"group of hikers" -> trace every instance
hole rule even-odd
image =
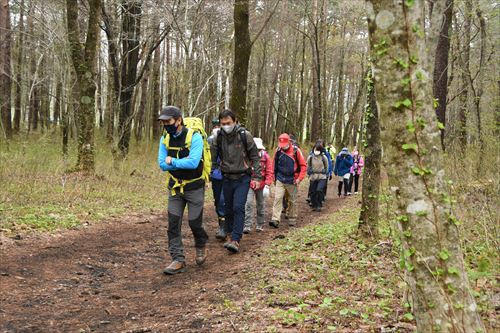
[[[206,183],[211,182],[219,228],[215,237],[223,242],[223,247],[232,253],[239,253],[242,236],[253,231],[255,219],[255,232],[264,231],[266,199],[272,195],[270,187],[274,184],[273,206],[269,226],[273,228],[279,228],[283,212],[290,227],[297,224],[297,196],[299,185],[307,175],[309,179],[308,202],[313,211],[321,211],[325,200],[329,181],[336,177],[338,181],[338,196],[350,196],[354,182],[354,193],[358,194],[360,174],[365,163],[355,148],[352,154],[344,147],[337,156],[333,144],[325,145],[324,140],[318,139],[306,158],[294,136],[286,133],[279,135],[277,148],[272,159],[266,149],[261,138],[254,138],[250,132],[239,124],[232,110],[224,110],[212,121],[213,131],[207,138],[201,119],[185,117],[177,106],[168,106],[162,109],[158,119],[164,127],[164,133],[159,142],[158,161],[160,169],[167,172],[168,202],[168,247],[172,262],[163,272],[169,275],[186,272],[186,265],[181,230],[182,219],[186,205],[189,225],[193,234],[196,252],[195,257],[196,264],[201,265],[206,261],[208,235],[204,228],[203,217]]]

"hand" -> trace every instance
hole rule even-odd
[[[165,160],[165,162],[169,165],[173,164],[172,163],[172,158],[171,156],[167,156]]]
[[[254,182],[255,186],[255,189],[259,189],[260,187],[261,182],[259,180],[255,180]]]
[[[293,182],[296,184],[294,185],[299,186],[301,182],[302,181],[298,179]]]

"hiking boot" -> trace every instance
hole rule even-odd
[[[354,192],[355,195],[358,195],[358,192]]]
[[[223,241],[226,240],[227,234],[225,230],[225,218],[223,217],[219,217],[218,220],[219,228],[216,234],[215,238]]]
[[[279,226],[279,222],[274,220],[271,220],[269,223],[270,226],[276,228],[280,227]]]
[[[207,252],[206,247],[202,247],[204,248],[196,248],[196,255],[195,260],[197,265],[201,265],[206,261],[207,257]]]
[[[176,261],[174,260],[169,266],[164,269],[163,273],[167,275],[175,275],[175,274],[184,272],[187,270],[186,263],[184,262]]]
[[[257,226],[256,228],[256,232],[262,232],[263,230],[263,226]]]
[[[243,233],[245,234],[249,234],[251,232],[251,228],[250,227],[246,227],[243,229]]]
[[[239,243],[236,241],[232,240],[232,241],[225,243],[224,246],[227,250],[233,253],[238,253],[240,249],[239,248]]]

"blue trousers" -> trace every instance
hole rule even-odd
[[[238,179],[230,179],[225,177],[223,181],[223,189],[225,206],[225,210],[226,232],[232,235],[230,239],[239,242],[240,242],[243,233],[245,214],[245,206],[250,185],[251,176],[245,175]]]
[[[223,188],[223,180],[211,179],[213,194],[215,206],[215,209],[218,217],[224,217],[225,215],[225,206]]]

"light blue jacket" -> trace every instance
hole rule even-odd
[[[195,169],[197,168],[202,157],[203,151],[203,141],[201,135],[196,132],[193,135],[189,155],[185,158],[180,159],[172,158],[172,162],[169,166],[165,161],[165,160],[168,155],[168,151],[167,147],[163,144],[163,135],[160,139],[158,154],[158,164],[162,171],[173,171],[185,169]]]

